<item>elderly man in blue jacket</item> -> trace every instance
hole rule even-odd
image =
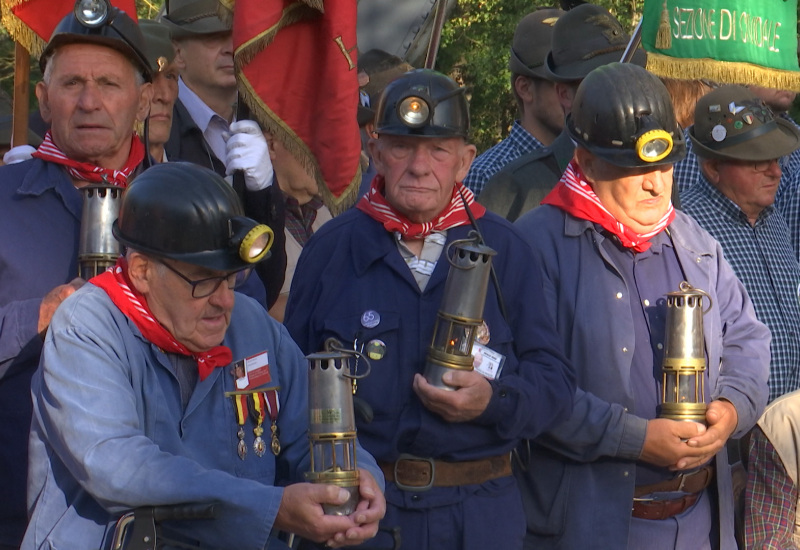
[[[518,220],[544,270],[546,307],[557,320],[560,337],[579,374],[573,416],[524,448],[525,467],[520,473],[528,523],[527,548],[734,549],[732,482],[725,445],[728,438],[741,436],[752,427],[766,404],[770,332],[756,318],[746,291],[724,259],[719,244],[687,216],[671,206],[672,164],[684,155],[685,144],[666,90],[657,78],[636,65],[615,63],[592,71],[580,86],[566,127],[578,148],[563,178],[541,206]],[[708,293],[714,306],[703,316],[706,402],[705,422],[680,421],[660,417],[662,388],[661,370],[667,328],[665,294],[678,291],[683,281]]]
[[[369,144],[378,173],[367,195],[351,210],[324,225],[303,250],[291,290],[286,325],[304,352],[321,350],[329,338],[373,356],[371,374],[359,382],[356,396],[372,409],[372,420],[358,422],[360,442],[378,459],[387,479],[387,514],[383,526],[400,528],[404,547],[425,550],[521,549],[525,525],[519,492],[511,472],[510,453],[521,438],[532,437],[566,417],[571,409],[574,384],[572,369],[561,350],[552,319],[541,306],[542,278],[521,235],[507,222],[481,208],[461,182],[476,152],[466,141],[468,116],[464,90],[443,74],[421,69],[404,74],[385,89],[377,109],[377,137]],[[498,253],[492,258],[498,285],[489,285],[484,301],[483,330],[479,330],[474,349],[481,351],[483,374],[475,370],[452,369],[431,384],[422,375],[449,272],[448,245],[467,238],[480,230],[485,244]]]
[[[335,547],[360,543],[375,534],[385,506],[379,483],[383,478],[373,459],[358,447],[359,485],[347,516],[325,515],[323,505],[344,505],[352,492],[333,485],[302,482],[310,469],[308,433],[308,364],[284,328],[254,300],[234,292],[269,251],[271,229],[245,217],[235,192],[213,171],[186,163],[163,163],[148,170],[126,191],[113,235],[128,249],[113,269],[95,277],[60,305],[49,328],[40,367],[33,379],[34,418],[31,429],[29,491],[31,519],[21,548],[111,548],[111,531],[119,515],[135,508],[202,503],[215,505],[216,518],[167,522],[160,527],[174,540],[200,548],[256,550],[287,547],[278,539],[284,531]]]

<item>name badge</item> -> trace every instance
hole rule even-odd
[[[268,352],[265,351],[258,354],[248,357],[234,365],[234,371],[236,379],[236,390],[242,390],[256,388],[267,384],[272,381],[269,367]]]
[[[472,352],[474,369],[488,379],[493,380],[498,377],[503,367],[506,358],[504,355],[482,344],[474,342]]]

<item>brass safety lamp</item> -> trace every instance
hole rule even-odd
[[[114,265],[121,252],[120,244],[114,237],[112,233],[112,224],[118,218],[124,188],[110,185],[91,185],[82,188],[83,196],[83,206],[80,230],[79,248],[78,252],[79,276],[87,280],[103,272],[109,267]]]
[[[448,247],[446,254],[450,267],[430,346],[428,352],[424,375],[425,379],[432,385],[441,389],[450,390],[455,389],[444,383],[441,377],[449,370],[473,370],[472,349],[476,334],[483,321],[483,312],[491,269],[491,259],[497,252],[482,243],[477,236],[473,238],[453,241]]]
[[[356,431],[353,398],[356,380],[367,376],[371,368],[368,359],[358,351],[337,348],[331,351],[312,354],[305,357],[309,362],[309,438],[311,462],[311,471],[305,474],[308,482],[331,484],[346,489],[351,497],[342,505],[323,505],[324,512],[329,515],[348,515],[354,512],[359,501],[359,475],[356,459]],[[367,367],[359,375],[350,365],[350,359],[354,356]]]
[[[706,365],[703,328],[703,315],[712,308],[711,297],[704,291],[693,287],[685,281],[680,284],[679,291],[667,293],[666,329],[664,355],[662,365],[663,376],[661,413],[659,417],[677,420],[686,420],[704,423],[707,406],[705,402],[705,373]],[[703,297],[709,298],[709,309],[703,310]]]

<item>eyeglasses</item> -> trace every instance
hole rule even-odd
[[[226,275],[211,277],[195,280],[190,279],[166,262],[161,261],[162,264],[186,282],[192,286],[192,297],[197,299],[207,297],[213,294],[219,287],[226,280],[228,288],[232,290],[239,287],[246,281],[252,270],[252,266]]]
[[[771,168],[774,163],[780,165],[780,159],[771,159],[769,160],[754,162],[750,164],[753,168],[755,172],[760,173],[765,173]]]

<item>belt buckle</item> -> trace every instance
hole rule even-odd
[[[677,491],[681,492],[685,492],[684,489],[687,477],[687,474],[683,473],[682,473],[680,474],[679,475],[680,481],[678,486]]]
[[[401,490],[409,492],[425,492],[430,490],[433,486],[435,475],[435,461],[431,458],[420,457],[410,454],[404,453],[399,455],[394,464],[394,483]],[[427,462],[430,466],[430,481],[426,485],[420,486],[413,486],[404,484],[399,480],[397,468],[399,463],[404,460]]]

